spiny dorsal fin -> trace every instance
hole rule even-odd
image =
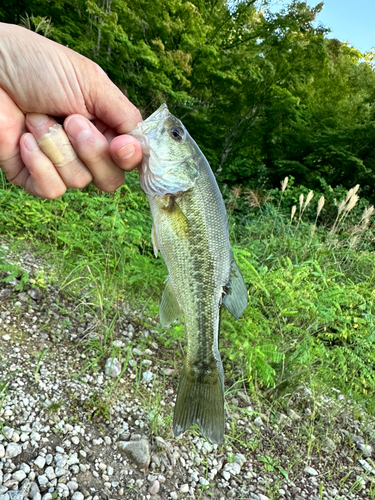
[[[171,282],[168,276],[166,283],[165,289],[164,289],[160,305],[159,312],[160,321],[163,327],[167,327],[176,319],[182,314],[182,312],[179,305],[174,291]]]
[[[233,256],[232,257],[230,279],[228,285],[228,289],[225,294],[223,298],[223,304],[230,313],[238,320],[241,315],[247,306],[248,298],[246,286],[243,277]]]

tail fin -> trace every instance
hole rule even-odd
[[[192,424],[197,423],[203,433],[211,442],[219,444],[223,442],[224,438],[224,398],[223,375],[215,368],[211,373],[207,374],[198,373],[191,368],[184,366],[180,379],[176,403],[174,412],[173,425],[174,435],[177,436],[186,431]]]

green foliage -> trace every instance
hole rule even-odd
[[[313,224],[302,221],[299,227],[277,211],[273,205],[265,204],[260,210],[245,217],[232,212],[231,221],[235,217],[237,222],[232,231],[237,242],[236,257],[249,289],[249,305],[239,322],[223,320],[223,331],[229,342],[227,356],[238,364],[242,360],[251,386],[257,389],[264,387],[266,394],[284,392],[302,381],[310,384],[319,379],[355,394],[369,395],[375,388],[375,371],[373,367],[375,358],[375,309],[374,305],[375,275],[374,271],[375,261],[373,251],[374,233],[348,217],[337,231],[328,231],[319,226],[314,234]],[[280,191],[275,190],[268,194],[280,203],[281,195]],[[284,193],[285,200],[293,196],[294,187]],[[237,199],[237,207],[242,205]]]
[[[257,460],[265,464],[264,465],[264,466],[267,471],[279,471],[288,481],[288,474],[286,470],[278,464],[278,459],[274,459],[267,455],[265,456],[259,456],[258,455]]]
[[[154,290],[158,290],[166,273],[162,260],[154,260],[150,236],[152,221],[148,209],[147,201],[140,190],[134,174],[128,176],[128,182],[113,194],[104,194],[90,186],[82,191],[69,191],[62,197],[56,200],[39,200],[19,190],[9,188],[5,190],[0,202],[0,234],[19,235],[25,238],[38,240],[65,257],[64,270],[66,274],[63,288],[74,283],[84,291],[93,284],[97,297],[102,299],[111,295],[110,288],[117,288],[121,296],[121,290],[134,291],[146,296]],[[0,271],[12,271],[6,280],[10,281],[20,272],[17,267],[7,264],[0,267]],[[25,280],[21,278],[20,284]]]
[[[9,283],[17,279],[17,284],[15,288],[20,291],[22,291],[24,287],[28,282],[29,278],[29,275],[27,271],[23,269],[18,265],[11,262],[7,262],[5,257],[5,253],[0,246],[0,282]]]
[[[340,184],[348,188],[359,182],[367,199],[374,199],[375,164],[374,147],[375,133],[374,122],[375,74],[373,70],[373,54],[363,54],[345,43],[326,38],[327,30],[316,24],[316,16],[323,7],[323,2],[312,8],[300,0],[295,0],[280,12],[272,13],[269,8],[271,2],[264,0],[260,5],[253,0],[230,2],[224,0],[203,2],[179,0],[138,1],[116,0],[104,2],[96,0],[26,0],[18,4],[5,0],[0,7],[0,21],[17,23],[72,48],[97,62],[140,109],[146,117],[164,101],[182,119],[206,155],[219,180],[232,186],[239,183],[253,187],[264,184],[267,188],[276,186],[285,175],[293,175],[298,183],[318,189],[321,177],[333,187]]]
[[[348,196],[342,188],[333,189],[323,183],[324,192],[331,197],[327,203],[326,226],[316,225],[316,197],[311,200],[300,221],[290,219],[290,205],[298,202],[300,193],[291,180],[285,192],[272,190],[259,197],[259,204],[250,206],[249,192],[227,191],[229,223],[235,257],[242,271],[249,290],[249,305],[238,323],[223,310],[222,327],[222,352],[225,366],[235,365],[235,381],[245,376],[250,388],[274,396],[285,393],[301,382],[312,385],[330,384],[357,397],[370,398],[375,388],[375,295],[374,227],[359,223],[366,202],[359,200],[357,213],[354,207],[333,231],[338,204]],[[150,239],[151,219],[146,199],[139,188],[136,176],[128,175],[126,184],[114,194],[104,194],[91,187],[81,191],[71,191],[58,200],[52,201],[33,198],[20,189],[11,186],[1,176],[0,188],[0,232],[8,239],[27,239],[54,260],[60,271],[59,287],[69,293],[79,294],[80,299],[95,309],[102,326],[98,328],[99,335],[88,340],[85,346],[87,361],[84,370],[93,369],[109,355],[123,356],[112,347],[112,337],[118,315],[118,300],[130,299],[155,318],[158,310],[158,304],[167,272],[163,263],[154,257]],[[173,343],[175,356],[183,357],[184,328],[176,323],[164,338],[166,348]],[[24,271],[17,265],[5,261],[4,246],[0,258],[0,279],[7,280],[20,277]]]

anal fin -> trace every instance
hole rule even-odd
[[[159,312],[160,321],[163,327],[167,327],[176,319],[182,314],[182,312],[177,300],[176,296],[169,278],[168,276],[166,283],[165,289],[164,289],[160,305]]]
[[[227,291],[223,298],[223,304],[230,313],[238,320],[241,315],[247,306],[248,302],[248,298],[246,286],[243,277],[239,268],[232,255],[230,279]]]

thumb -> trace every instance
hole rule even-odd
[[[85,60],[89,62],[89,71],[85,73],[81,86],[83,91],[87,109],[90,113],[101,120],[119,134],[125,134],[133,130],[142,119],[140,112],[108,77],[104,71],[96,64],[91,61]]]

